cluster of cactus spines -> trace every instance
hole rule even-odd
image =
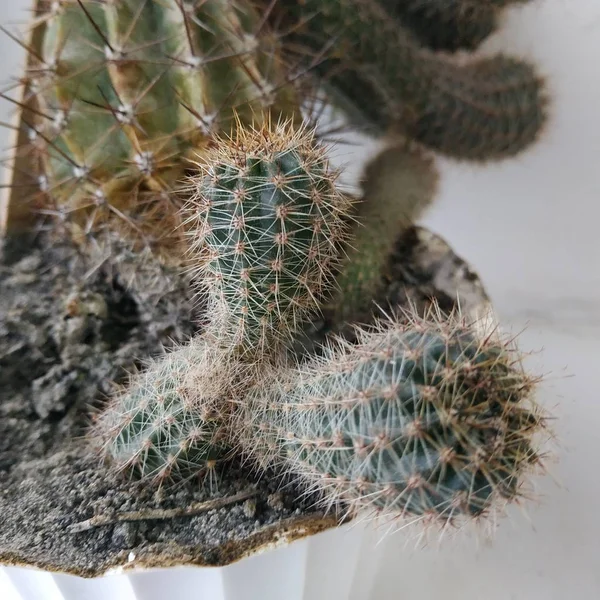
[[[109,220],[152,246],[168,245],[164,234],[175,230],[177,196],[171,193],[185,174],[190,157],[202,151],[215,131],[227,131],[241,122],[258,119],[264,111],[271,111],[275,117],[296,115],[298,107],[290,71],[284,67],[277,51],[277,37],[270,33],[262,17],[250,4],[223,0],[105,0],[59,0],[51,3],[36,25],[44,29],[41,53],[30,49],[34,64],[28,71],[26,83],[31,91],[26,103],[34,106],[36,122],[30,124],[32,145],[19,151],[34,155],[46,209],[59,214],[83,236],[96,233]]]
[[[194,338],[187,344],[149,362],[143,370],[132,375],[128,384],[115,394],[109,406],[103,411],[93,425],[90,436],[102,456],[111,462],[115,470],[159,484],[170,480],[202,474],[212,478],[215,466],[227,457],[223,426],[226,421],[227,396],[240,372],[239,367],[234,371],[227,355],[206,336]]]
[[[411,314],[410,319],[388,322],[373,330],[360,330],[357,345],[332,342],[324,356],[286,373],[277,372],[266,385],[263,381],[244,397],[235,428],[241,447],[262,467],[273,463],[305,482],[309,490],[321,490],[325,504],[344,502],[352,513],[374,511],[382,516],[422,518],[445,522],[485,516],[522,496],[524,476],[541,465],[541,457],[533,441],[545,426],[545,416],[530,396],[535,382],[521,370],[519,353],[507,342],[490,335],[481,339],[473,324],[460,317],[422,319]]]
[[[513,156],[532,144],[536,140],[545,120],[546,101],[542,81],[531,65],[524,61],[501,55],[461,62],[423,47],[415,36],[377,2],[370,0],[305,0],[284,6],[279,19],[299,23],[291,37],[293,44],[301,44],[318,53],[334,39],[338,42],[318,68],[326,77],[329,87],[346,96],[346,106],[349,102],[361,116],[367,128],[376,131],[398,130],[426,146],[458,159],[480,160],[497,159]]]
[[[381,0],[381,4],[388,12],[396,17],[426,46],[434,50],[455,51],[461,49],[474,50],[497,28],[501,9],[509,4],[523,2],[527,0]]]
[[[316,308],[319,300],[328,292],[348,226],[352,202],[335,187],[336,174],[329,167],[323,146],[316,143],[314,130],[306,127],[296,127],[287,120],[264,126],[241,128],[231,137],[220,139],[197,166],[200,174],[192,178],[189,201],[183,210],[189,242],[191,262],[197,280],[208,287],[212,306],[208,313],[222,316],[221,335],[243,351],[269,348],[274,339],[289,338],[307,312]]]
[[[386,266],[401,235],[412,226],[433,201],[437,188],[438,174],[432,159],[421,150],[406,142],[401,142],[385,149],[364,169],[362,201],[357,204],[356,221],[343,263],[336,278],[337,290],[332,303],[333,309],[332,319],[334,324],[359,322],[371,312],[383,283]]]

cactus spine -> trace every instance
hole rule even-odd
[[[336,174],[330,171],[323,148],[316,144],[313,131],[305,128],[295,128],[288,122],[279,122],[264,127],[239,129],[233,138],[223,139],[208,153],[206,162],[197,164],[203,176],[191,178],[191,199],[184,211],[190,238],[191,255],[198,281],[209,285],[213,319],[221,318],[221,335],[242,351],[269,348],[273,341],[290,336],[304,314],[316,307],[318,299],[328,292],[340,245],[344,239],[350,202],[334,185]]]
[[[533,382],[520,368],[518,355],[508,344],[490,337],[478,338],[471,324],[456,317],[446,321],[431,319],[422,320],[413,316],[410,323],[391,322],[374,331],[361,331],[358,345],[332,345],[324,357],[275,377],[269,387],[263,383],[251,390],[244,402],[237,431],[244,449],[262,466],[274,463],[282,465],[285,471],[303,479],[309,488],[323,491],[325,502],[345,501],[353,512],[372,509],[390,516],[426,517],[445,522],[461,517],[477,517],[520,497],[524,474],[541,461],[532,439],[545,425],[539,408],[530,398]]]
[[[288,21],[299,23],[293,42],[303,44],[319,54],[333,38],[339,42],[320,68],[333,92],[344,97],[344,103],[352,105],[372,130],[379,132],[394,129],[433,149],[456,158],[475,160],[498,159],[515,155],[535,141],[545,120],[545,100],[542,83],[532,67],[526,62],[500,55],[476,60],[462,64],[421,47],[417,39],[378,3],[371,0],[308,0],[286,7]]]
[[[178,203],[172,192],[189,168],[189,158],[203,151],[214,131],[227,131],[241,122],[256,121],[264,111],[272,111],[276,118],[283,114],[294,116],[297,106],[292,88],[287,85],[289,76],[278,57],[276,40],[250,5],[224,0],[108,0],[102,3],[89,0],[61,0],[54,3],[42,20],[45,31],[39,63],[29,74],[39,122],[31,124],[41,177],[41,186],[48,202],[83,234],[96,233],[107,220],[140,236],[150,244],[161,244],[177,222],[173,203]]]

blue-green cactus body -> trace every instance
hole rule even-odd
[[[228,453],[223,437],[223,426],[228,388],[231,382],[226,356],[203,338],[196,338],[188,344],[150,362],[145,370],[132,376],[128,386],[115,396],[96,424],[93,430],[95,440],[100,446],[102,454],[118,469],[134,476],[159,482],[208,472]]]
[[[428,516],[440,520],[479,516],[519,496],[523,473],[540,459],[532,443],[532,433],[542,427],[540,412],[527,400],[533,383],[514,363],[514,356],[504,344],[479,340],[468,327],[414,324],[403,326],[394,323],[390,328],[363,335],[358,345],[330,349],[325,357],[290,373],[288,378],[255,389],[249,396],[244,426],[254,433],[250,454],[262,460],[283,465],[285,471],[304,478],[309,487],[323,491],[326,501],[345,500],[353,510],[375,509],[391,515]]]
[[[215,319],[221,318],[223,326],[221,333],[246,350],[261,347],[273,340],[289,336],[303,314],[317,306],[317,299],[327,292],[344,230],[343,218],[348,214],[348,201],[334,186],[335,177],[329,170],[322,150],[314,146],[311,135],[301,131],[296,133],[285,124],[270,131],[249,131],[219,145],[202,178],[194,180],[195,194],[187,209],[188,223],[201,283],[210,282]]]

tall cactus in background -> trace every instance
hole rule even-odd
[[[294,127],[292,123],[280,122],[257,128],[238,129],[231,139],[222,138],[198,165],[199,175],[193,177],[188,191],[191,199],[183,210],[190,240],[191,261],[198,280],[209,289],[212,322],[221,321],[221,333],[234,346],[254,352],[270,345],[274,340],[289,337],[305,314],[316,307],[318,301],[329,292],[333,271],[339,259],[340,246],[345,239],[351,203],[335,186],[336,175],[329,167],[324,148],[315,143],[314,130]]]
[[[520,368],[518,351],[494,335],[478,336],[474,325],[458,317],[442,320],[431,315],[425,320],[412,315],[403,322],[390,322],[373,331],[360,331],[358,344],[333,343],[324,356],[284,374],[278,369],[268,383],[260,382],[241,403],[234,429],[244,451],[262,468],[274,464],[305,482],[310,489],[322,491],[325,504],[345,502],[352,512],[374,510],[387,516],[426,517],[445,522],[460,517],[478,517],[520,497],[525,474],[541,462],[534,437],[544,429],[544,418],[539,407],[530,399],[534,381]]]
[[[19,151],[35,157],[38,164],[39,184],[46,207],[66,218],[80,234],[96,233],[107,220],[140,236],[150,245],[165,245],[177,222],[174,190],[189,168],[189,159],[204,151],[215,131],[229,131],[239,123],[257,122],[268,111],[273,118],[297,116],[298,105],[289,74],[279,57],[277,40],[250,4],[223,0],[195,0],[187,3],[176,0],[62,0],[52,3],[37,25],[44,30],[42,50],[39,54],[32,50],[34,65],[27,74],[36,121],[30,124],[32,143]]]
[[[536,140],[545,120],[545,98],[541,79],[527,62],[501,55],[464,62],[460,62],[422,47],[417,38],[379,2],[372,0],[306,0],[280,4],[273,21],[292,30],[289,47],[301,46],[316,54],[325,52],[319,67],[334,101],[347,109],[357,124],[377,133],[395,130],[433,149],[459,159],[482,160],[503,158],[517,154]],[[395,11],[405,13],[408,7]]]

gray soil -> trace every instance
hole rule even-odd
[[[118,476],[91,453],[85,441],[85,430],[95,412],[100,410],[113,382],[121,380],[136,363],[190,337],[201,328],[202,308],[194,303],[187,279],[153,262],[116,250],[108,259],[84,258],[73,246],[39,241],[25,250],[21,247],[5,248],[0,263],[0,563],[36,566],[86,576],[99,575],[110,567],[126,565],[131,552],[135,553],[135,565],[162,566],[177,564],[225,565],[283,536],[290,540],[337,525],[339,514],[322,514],[314,501],[291,483],[272,474],[260,480],[234,462],[222,467],[213,486],[192,479],[160,490]],[[487,302],[481,283],[464,262],[453,253],[444,241],[423,229],[414,228],[400,240],[386,276],[386,298],[394,305],[405,305],[409,300],[423,307],[434,297],[443,309],[451,310],[459,296],[463,310],[476,309]],[[314,322],[308,338],[320,340],[329,327],[326,318]]]

